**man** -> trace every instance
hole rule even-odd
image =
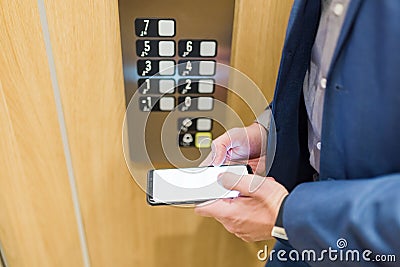
[[[325,258],[321,260],[306,259],[302,262],[286,257],[287,261],[273,259],[267,266],[381,266],[395,266],[395,262],[379,262],[376,256],[395,254],[400,262],[400,139],[400,35],[400,0],[296,0],[290,17],[272,109],[276,127],[276,152],[267,178],[255,175],[241,177],[227,173],[218,178],[225,187],[240,191],[241,196],[231,200],[220,200],[195,208],[198,214],[215,218],[223,224],[227,230],[247,241],[267,240],[273,236],[279,238],[274,250],[296,251],[313,250],[318,253],[329,248],[338,250],[354,249],[362,253],[365,249],[373,253],[359,262]],[[269,108],[257,122],[247,128],[231,130],[214,141],[212,153],[203,164],[219,165],[228,161],[240,161],[249,158],[252,163],[262,160],[265,155],[262,139],[273,130],[268,124]],[[266,157],[273,157],[267,152]]]

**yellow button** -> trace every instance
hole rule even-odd
[[[209,148],[211,147],[212,139],[212,134],[209,132],[197,132],[195,136],[195,146],[198,148]]]

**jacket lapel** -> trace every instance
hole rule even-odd
[[[356,17],[359,9],[363,0],[351,0],[348,9],[346,16],[338,41],[332,60],[330,68],[330,72],[331,72],[336,62],[346,40],[354,23]]]

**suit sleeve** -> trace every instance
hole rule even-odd
[[[299,184],[288,197],[284,207],[283,222],[291,245],[297,250],[314,249],[318,251],[329,248],[338,249],[337,241],[344,238],[347,243],[346,249],[357,249],[361,252],[367,249],[373,252],[373,255],[378,254],[395,255],[400,262],[400,173],[363,180],[333,180]],[[337,266],[335,262],[325,262],[320,266]],[[354,262],[344,262],[339,266],[354,265]],[[385,266],[392,266],[396,263],[386,263]],[[367,266],[375,266],[376,262]]]

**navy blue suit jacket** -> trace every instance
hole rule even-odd
[[[277,137],[276,153],[269,175],[274,177],[291,191],[285,205],[283,220],[291,245],[297,250],[312,249],[319,251],[330,248],[338,249],[336,242],[340,238],[347,239],[347,249],[371,250],[375,254],[397,254],[397,262],[400,262],[400,42],[400,0],[352,0],[350,4],[330,69],[324,103],[320,172],[318,182],[312,182],[313,170],[309,164],[307,142],[307,120],[302,91],[304,76],[309,65],[311,52],[319,22],[320,12],[320,0],[296,0],[291,14],[272,108],[276,125]],[[317,266],[365,266],[364,262],[309,262]],[[270,266],[297,266],[293,263],[275,261]],[[378,265],[378,262],[371,262],[368,266]],[[385,266],[394,266],[396,263],[386,263]]]

